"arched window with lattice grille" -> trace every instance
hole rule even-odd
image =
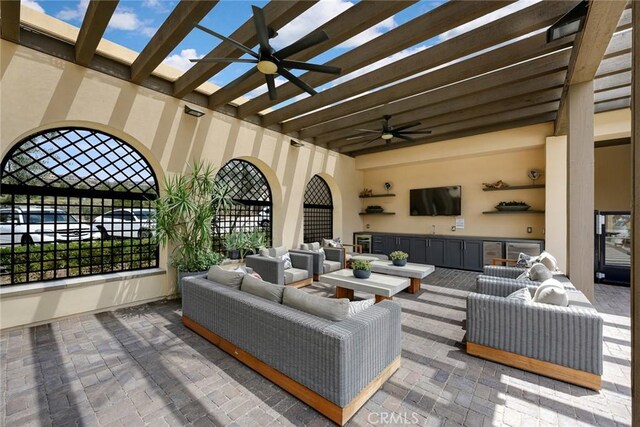
[[[223,215],[219,216],[214,223],[214,250],[225,253],[224,238],[228,233],[240,231],[249,232],[259,229],[265,233],[268,247],[272,245],[272,226],[273,222],[272,211],[272,196],[269,184],[264,174],[253,164],[245,160],[233,159],[225,164],[217,173],[216,181],[230,188],[235,205]]]
[[[84,128],[56,128],[33,134],[16,144],[3,159],[0,168],[0,285],[34,282],[158,267],[158,248],[153,238],[154,220],[153,202],[158,196],[157,179],[151,166],[141,154],[126,142],[100,131]]]
[[[323,238],[328,239],[333,239],[333,201],[331,192],[329,187],[325,180],[316,174],[308,183],[305,190],[304,199],[304,242],[321,242]]]

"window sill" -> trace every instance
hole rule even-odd
[[[10,297],[66,289],[95,285],[109,282],[113,282],[133,279],[157,275],[162,275],[166,274],[166,270],[161,268],[153,268],[143,270],[113,273],[72,278],[19,285],[6,285],[0,288],[0,298]]]

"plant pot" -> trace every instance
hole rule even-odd
[[[227,252],[230,259],[235,260],[241,259],[240,258],[240,251],[238,250],[232,250]]]
[[[405,259],[395,259],[393,260],[392,261],[393,265],[401,267],[401,266],[405,266],[407,264],[407,260]]]
[[[353,270],[353,273],[354,277],[358,278],[363,279],[369,278],[371,274],[371,271],[369,270]]]

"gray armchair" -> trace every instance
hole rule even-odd
[[[344,250],[340,248],[325,248],[321,251],[320,243],[316,242],[311,243],[304,243],[300,245],[300,249],[290,251],[290,253],[299,253],[311,255],[313,259],[313,280],[318,281],[320,275],[339,270],[344,268]]]
[[[296,287],[301,287],[309,285],[313,283],[313,257],[308,254],[296,252],[290,252],[284,247],[275,247],[277,248],[261,249],[259,255],[250,255],[245,258],[246,266],[251,268],[262,277],[262,279],[268,282],[281,285],[288,285]],[[289,252],[291,260],[292,267],[285,270],[285,261],[279,257]]]

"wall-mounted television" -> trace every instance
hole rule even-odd
[[[461,215],[461,186],[448,186],[446,187],[440,187],[417,189],[410,189],[410,216],[437,216],[446,215],[450,216]]]

